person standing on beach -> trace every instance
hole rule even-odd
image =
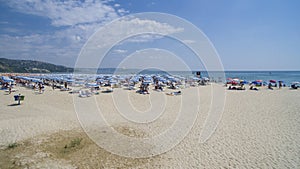
[[[64,86],[66,90],[67,88],[67,82],[64,82]]]
[[[9,94],[11,94],[12,90],[12,86],[10,84],[9,86]]]
[[[52,89],[54,90],[55,89],[54,80],[52,83]]]
[[[38,84],[39,92],[40,93],[42,93],[42,84],[40,83]]]
[[[268,85],[268,89],[273,90],[272,85],[270,82]]]
[[[283,82],[279,81],[279,89],[282,88],[282,83]]]

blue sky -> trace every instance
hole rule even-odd
[[[103,25],[121,16],[142,12],[160,12],[172,14],[187,20],[195,25],[204,32],[214,45],[218,52],[225,69],[230,70],[300,70],[300,1],[294,0],[267,0],[263,1],[255,0],[230,0],[226,1],[202,0],[189,0],[185,1],[179,0],[121,0],[89,1],[27,0],[20,1],[16,0],[6,1],[0,0],[0,57],[19,59],[27,59],[38,60],[70,66],[73,66],[81,49],[89,37]]]

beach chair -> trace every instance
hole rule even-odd
[[[79,93],[81,91],[79,90],[73,90],[68,93],[72,94]]]
[[[80,90],[79,93],[79,97],[80,97],[84,98],[88,96],[86,95],[85,91]]]
[[[181,91],[176,92],[166,93],[167,95],[172,96],[177,96],[182,94]]]
[[[113,92],[113,88],[109,88],[111,89],[107,89],[103,91],[101,92],[103,93],[112,93]]]
[[[20,101],[24,101],[25,96],[23,95],[19,95],[21,94],[17,95],[14,95],[14,100],[17,101],[18,101],[18,105],[20,105]]]
[[[93,95],[93,93],[88,90],[86,90],[85,93],[87,97],[89,97]]]

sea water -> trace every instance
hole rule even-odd
[[[250,82],[256,80],[261,80],[265,82],[269,82],[269,80],[284,81],[285,84],[289,85],[293,82],[300,81],[300,71],[232,71],[216,72],[212,72],[200,71],[201,73],[201,77],[206,77],[210,78],[215,81],[219,81],[221,79],[222,82],[225,82],[227,78],[237,78],[243,80],[249,81]],[[196,78],[196,72],[198,71],[172,71],[168,72],[157,70],[145,70],[141,71],[125,70],[117,71],[114,69],[104,69],[106,70],[101,70],[95,71],[93,71],[98,73],[91,73],[97,76],[97,74],[102,74],[113,75],[111,74],[124,75],[144,74],[151,75],[157,75],[161,74],[178,75],[184,77],[191,77],[195,76]],[[214,75],[213,77],[211,76]]]
[[[296,81],[300,81],[300,71],[225,71],[226,77],[229,78],[237,78],[247,80],[247,81],[262,80],[266,82],[267,82],[270,80],[275,80],[280,81],[278,80],[284,81],[285,84],[291,84],[291,83]]]
[[[211,71],[213,72],[200,71],[201,73],[201,77],[206,77],[213,78],[213,80],[217,81],[222,78],[222,82],[228,78],[237,78],[243,80],[249,81],[249,82],[257,80],[261,80],[265,82],[269,82],[269,80],[283,81],[284,83],[288,85],[292,83],[293,82],[300,81],[300,71],[231,71],[217,72]],[[184,77],[196,76],[196,71],[175,71],[171,72],[153,71],[144,71],[140,73],[143,74],[165,74],[167,73],[173,75],[180,75]]]

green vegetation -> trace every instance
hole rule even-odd
[[[82,138],[76,138],[72,140],[71,139],[70,143],[65,145],[64,148],[63,153],[66,153],[70,151],[71,149],[79,146],[82,140]]]
[[[15,60],[3,58],[0,58],[0,72],[9,73],[47,73],[66,72],[73,72],[73,68],[69,68],[64,66],[61,66],[43,62],[38,61],[26,60]]]
[[[68,147],[74,148],[73,147],[79,146],[82,140],[82,138],[77,138],[73,139],[70,143]],[[67,146],[66,144],[65,148]]]
[[[7,148],[10,149],[16,148],[18,145],[17,143],[12,143],[10,144],[9,144]]]

